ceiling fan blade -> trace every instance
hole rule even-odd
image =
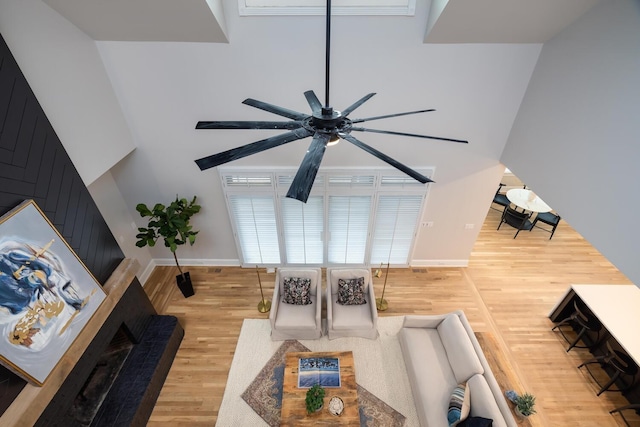
[[[365,102],[375,95],[375,93],[370,93],[365,96],[344,110],[342,111],[342,115],[346,117],[349,114],[364,103]]]
[[[322,133],[316,132],[312,142],[299,168],[287,193],[286,197],[296,199],[306,203],[324,154],[330,135]]]
[[[242,103],[268,112],[295,120],[302,120],[309,117],[308,115],[291,110],[271,104],[253,99],[249,98],[243,101]]]
[[[199,121],[196,125],[195,129],[296,129],[302,127],[302,123],[298,121],[222,121]]]
[[[367,152],[377,157],[381,160],[398,169],[413,178],[422,183],[433,182],[432,180],[381,152],[370,146],[360,141],[351,135],[341,133],[339,136]]]
[[[304,92],[305,98],[306,96],[307,101],[311,108],[314,114],[321,114],[322,106],[321,102],[319,100],[313,90],[309,90],[309,91]]]
[[[425,135],[408,133],[391,131],[381,130],[366,128],[356,127],[352,127],[351,130],[354,131],[368,132],[386,134],[403,136],[416,137],[430,139],[447,141],[468,144],[468,141],[464,140],[455,139],[442,137],[438,137]]]
[[[354,119],[353,118],[352,123],[361,123],[367,121],[383,119],[408,115],[421,113],[428,112],[437,111],[434,109],[424,109],[426,110],[421,110],[406,112],[387,115],[378,116],[360,119]]]
[[[231,161],[235,160],[273,148],[286,143],[305,138],[313,134],[313,132],[303,128],[299,128],[286,133],[255,142],[196,160],[195,161],[198,166],[202,171]]]

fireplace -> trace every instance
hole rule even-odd
[[[116,425],[145,426],[151,413],[184,334],[182,327],[174,316],[157,315],[146,294],[135,276],[138,264],[132,260],[124,260],[104,286],[107,298],[100,307],[41,387],[29,384],[11,373],[4,389],[0,378],[0,396],[9,400],[0,416],[0,426],[111,426]]]
[[[105,351],[98,360],[89,377],[76,396],[72,405],[67,413],[67,417],[75,420],[76,425],[81,426],[90,426],[101,405],[112,386],[134,345],[134,344],[121,326]]]

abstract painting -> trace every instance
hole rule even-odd
[[[27,200],[0,218],[0,363],[32,383],[41,386],[89,320],[106,297],[101,287],[59,232],[50,222],[33,200]]]

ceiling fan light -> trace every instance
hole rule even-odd
[[[337,134],[333,134],[335,135],[332,135],[328,143],[327,142],[327,146],[333,146],[340,142],[340,138]]]

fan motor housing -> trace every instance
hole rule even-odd
[[[347,133],[351,130],[352,124],[351,120],[346,117],[342,116],[341,112],[330,108],[322,108],[322,115],[315,114],[304,121],[304,127],[309,130],[324,133],[334,134],[340,132]]]

